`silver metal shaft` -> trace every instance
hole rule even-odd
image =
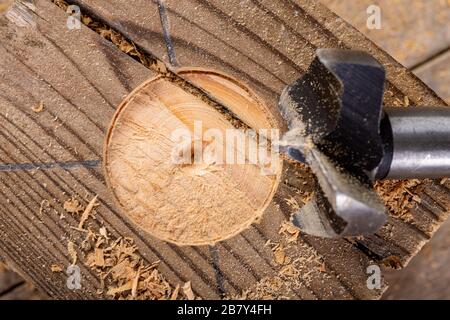
[[[411,107],[409,108],[384,108],[384,110],[389,117],[392,135],[392,158],[389,171],[385,179],[391,179],[424,178],[435,178],[450,177],[450,107]]]

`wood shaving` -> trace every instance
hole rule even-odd
[[[158,299],[169,299],[173,293],[170,286],[156,268],[159,264],[146,265],[143,261],[135,252],[137,249],[132,239],[119,238],[114,240],[108,240],[99,234],[95,233],[89,233],[84,242],[92,243],[91,246],[96,248],[88,251],[85,264],[97,273],[99,277],[105,284],[107,294],[112,296],[117,299],[137,299],[142,300],[149,299],[153,300]],[[101,237],[102,241],[98,241]]]
[[[32,107],[32,111],[36,113],[40,113],[40,112],[44,111],[45,107],[43,100],[42,102],[41,100],[38,104]]]
[[[72,265],[75,265],[77,261],[77,253],[75,248],[75,244],[71,241],[69,240],[67,245],[67,249],[70,257],[71,257],[72,261]]]
[[[404,96],[404,106],[407,107],[410,105],[410,101],[408,96]]]
[[[283,247],[282,246],[278,246],[273,252],[274,253],[275,261],[278,265],[282,265],[285,263],[286,255],[286,254]]]
[[[279,232],[279,234],[283,234],[286,238],[287,243],[289,244],[293,243],[297,243],[298,238],[301,231],[290,222],[286,221],[284,221],[281,226]]]
[[[325,263],[322,263],[318,269],[319,271],[325,273],[327,272],[326,265]]]
[[[192,290],[191,286],[191,282],[189,281],[185,283],[182,288],[183,292],[187,299],[188,300],[195,300],[195,296]]]
[[[108,295],[115,296],[120,293],[125,293],[123,292],[130,291],[132,288],[132,283],[133,282],[129,281],[127,283],[119,287],[114,287],[109,289],[107,292]]]
[[[44,210],[50,206],[50,205],[49,201],[45,199],[43,201],[42,199],[39,210],[39,215],[44,215],[42,214],[46,211]]]
[[[63,271],[63,269],[60,265],[56,264],[52,264],[50,267],[51,271],[55,273],[58,273]]]
[[[96,204],[96,203],[98,196],[97,194],[89,203],[85,209],[81,217],[78,227],[79,229],[83,229],[83,226],[85,222],[89,217],[90,213],[91,215],[92,210]]]
[[[167,68],[164,63],[158,60],[157,60],[154,65],[157,71],[164,74],[167,73]]]
[[[270,246],[274,255],[274,263],[280,267],[277,274],[262,279],[250,288],[245,290],[239,295],[233,295],[226,298],[237,299],[251,299],[260,300],[275,299],[279,300],[290,299],[298,299],[296,291],[303,289],[305,286],[309,286],[314,279],[321,279],[330,277],[325,262],[319,253],[313,248],[305,243],[298,243],[299,231],[290,221],[283,221],[279,230],[279,234],[283,236],[278,244],[269,241],[265,244]]]
[[[170,297],[170,300],[177,300],[180,288],[180,286],[178,283],[177,285],[173,291]]]
[[[82,230],[86,235],[81,244],[81,248],[84,253],[80,259],[88,267],[96,273],[101,284],[101,288],[97,288],[97,293],[101,295],[105,292],[116,299],[133,299],[144,300],[175,299],[179,298],[179,286],[174,290],[157,269],[159,260],[149,265],[137,254],[137,247],[134,243],[133,239],[120,237],[116,238],[108,235],[108,229],[103,226],[97,230],[92,229]],[[75,264],[77,260],[77,255],[74,242],[68,241],[68,248],[69,254],[72,258],[72,263]],[[97,195],[89,203],[84,212],[90,212],[94,207],[96,203]],[[92,215],[83,213],[80,218],[80,222],[84,219],[84,224]],[[75,203],[75,210],[79,212],[79,206]],[[78,227],[73,228],[80,230]],[[71,204],[70,208],[74,208]]]
[[[300,206],[294,197],[290,197],[292,198],[286,199],[285,200],[289,206],[290,205],[292,208],[292,209],[296,210],[300,209]]]
[[[421,203],[421,198],[417,195],[413,194],[415,195],[412,195],[412,200],[418,203]]]
[[[417,194],[421,192],[423,180],[413,179],[409,180],[395,180],[379,181],[375,183],[375,188],[389,210],[390,214],[395,217],[410,223],[414,221],[414,219],[410,211],[410,209],[414,206],[414,202],[420,202],[420,198]]]
[[[73,198],[71,198],[64,202],[63,207],[66,212],[73,214],[77,214],[84,210],[84,208],[77,199]]]
[[[94,266],[97,267],[103,267],[105,266],[105,262],[104,253],[103,249],[95,248],[94,253],[88,257],[87,264],[92,267]]]

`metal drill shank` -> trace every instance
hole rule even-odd
[[[391,131],[392,141],[391,145],[385,144],[391,149],[384,153],[387,159],[382,159],[384,163],[390,161],[388,174],[383,178],[390,179],[429,178],[435,178],[450,177],[450,107],[411,107],[409,108],[384,108],[384,111],[388,117]]]

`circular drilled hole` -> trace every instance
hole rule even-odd
[[[161,239],[181,245],[200,245],[211,244],[234,236],[259,219],[274,195],[281,173],[281,161],[277,158],[271,158],[271,162],[263,164],[249,161],[249,150],[245,156],[245,163],[228,163],[224,153],[222,163],[217,160],[221,143],[216,142],[217,137],[207,137],[206,132],[221,133],[226,140],[228,130],[236,130],[226,117],[206,102],[163,77],[156,77],[147,81],[127,97],[117,110],[107,136],[104,155],[104,168],[107,181],[122,211],[143,230]],[[261,99],[237,80],[217,72],[197,69],[183,69],[179,74],[223,104],[247,124],[256,130],[274,128],[275,121]],[[178,131],[191,133],[190,139],[181,142],[173,133]],[[188,162],[174,161],[174,155],[179,155],[189,153]],[[246,150],[252,138],[246,135]],[[237,142],[233,151],[239,153]],[[223,152],[227,150],[224,145]]]

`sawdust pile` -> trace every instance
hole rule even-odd
[[[375,183],[375,188],[389,210],[390,214],[395,217],[403,220],[406,222],[412,222],[413,218],[409,210],[414,206],[415,202],[419,203],[421,198],[417,195],[422,191],[424,180],[413,179],[411,180],[402,180],[400,181],[396,180],[380,181]]]
[[[121,237],[114,237],[105,226],[100,227],[90,226],[84,229],[88,219],[93,216],[98,199],[97,195],[85,206],[74,198],[68,199],[64,204],[64,209],[69,213],[80,219],[78,225],[72,228],[87,235],[79,246],[74,242],[68,241],[67,247],[72,266],[79,260],[97,273],[101,286],[97,293],[101,296],[105,294],[113,299],[127,300],[131,299],[142,300],[192,299],[196,299],[189,283],[184,284],[182,293],[179,285],[173,288],[157,269],[159,261],[149,264],[140,257],[133,239]],[[61,266],[54,263],[51,267],[52,272],[59,272],[63,270]],[[82,255],[78,257],[76,248],[80,249]]]

